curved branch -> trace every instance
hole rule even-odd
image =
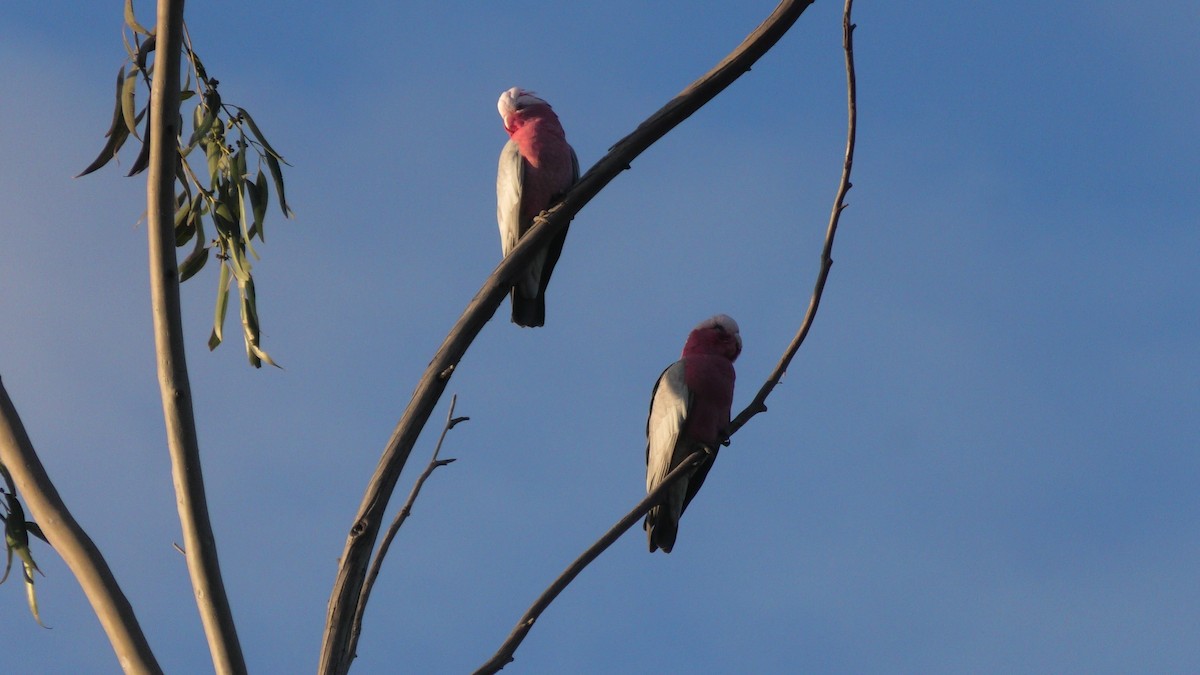
[[[474,675],[489,675],[497,672],[513,661],[515,652],[541,614],[560,593],[593,561],[649,511],[652,507],[661,502],[664,494],[675,482],[692,473],[703,459],[713,453],[705,447],[689,455],[664,477],[663,481],[607,532],[572,563],[537,599],[520,619],[506,640],[492,657],[476,671]]]
[[[796,336],[786,349],[781,359],[749,406],[732,422],[726,438],[730,437],[756,414],[766,411],[765,400],[780,380],[812,325],[832,263],[831,250],[841,212],[845,207],[844,198],[851,186],[849,179],[852,166],[856,131],[856,85],[854,68],[852,35],[854,27],[850,20],[853,0],[845,0],[843,20],[843,45],[846,59],[848,102],[848,136],[842,172],[822,251],[822,264],[810,303]],[[622,535],[655,504],[669,486],[693,469],[703,456],[704,450],[692,454],[672,470],[656,490],[652,492],[631,512],[572,563],[531,606],[493,657],[476,671],[475,675],[494,674],[512,661],[516,650],[542,612],[578,575],[581,571]]]
[[[147,220],[151,297],[159,382],[178,509],[192,586],[216,672],[222,674],[247,672],[221,575],[215,540],[208,513],[184,347],[174,229],[176,168],[180,160],[178,153],[181,50],[184,0],[158,0],[157,39],[150,105],[150,153],[147,184]]]
[[[7,391],[0,381],[0,464],[8,469],[33,518],[53,548],[62,558],[84,591],[113,647],[119,663],[126,673],[158,674],[162,672],[141,629],[133,610],[99,550],[74,518],[62,500],[40,461]]]
[[[370,559],[391,494],[414,445],[463,355],[503,300],[516,276],[532,262],[534,256],[604,187],[629,166],[638,155],[739,78],[786,33],[813,0],[785,0],[733,52],[621,140],[554,206],[535,220],[535,224],[490,275],[443,342],[421,378],[371,477],[345,544],[329,602],[318,673],[346,673],[355,654],[350,646],[353,620]]]
[[[846,0],[843,17],[843,43],[847,73],[848,119],[847,141],[842,172],[829,221],[821,257],[821,265],[807,311],[795,336],[779,361],[752,401],[731,423],[729,432],[730,436],[747,423],[754,415],[767,410],[765,403],[766,399],[783,377],[791,361],[806,337],[815,318],[833,262],[831,253],[841,213],[846,208],[845,197],[852,185],[850,181],[856,137],[856,83],[853,56],[853,31],[855,26],[851,21],[852,0]]]

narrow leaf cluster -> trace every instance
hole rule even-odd
[[[190,116],[191,134],[179,134],[175,230],[177,248],[191,247],[179,263],[180,282],[198,273],[212,257],[220,263],[213,327],[207,346],[214,350],[224,339],[224,325],[232,288],[236,286],[246,353],[251,365],[276,364],[262,348],[254,280],[250,258],[259,259],[251,240],[265,242],[264,225],[272,187],[285,218],[293,214],[286,201],[281,165],[287,164],[244,108],[222,101],[218,80],[209,76],[188,38],[184,45],[187,67],[186,80],[181,92],[181,107],[196,102]],[[148,105],[135,105],[139,79],[150,89],[155,36],[135,19],[131,0],[125,2],[127,62],[118,69],[114,109],[104,147],[96,158],[79,176],[95,172],[116,157],[131,136],[141,142],[141,148],[126,176],[133,176],[146,169],[150,150]],[[137,133],[144,116],[145,132]],[[180,130],[186,115],[180,112]]]
[[[46,538],[37,524],[26,520],[23,508],[20,503],[12,477],[4,466],[0,463],[0,473],[3,477],[6,487],[0,487],[0,519],[3,523],[5,532],[6,558],[5,570],[0,580],[0,584],[7,580],[11,569],[14,552],[21,561],[28,603],[31,613],[38,624],[46,628],[40,618],[34,583],[33,572],[43,574],[33,559],[29,543],[30,534],[46,542]]]

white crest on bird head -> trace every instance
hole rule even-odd
[[[507,125],[508,116],[517,110],[536,104],[541,104],[550,105],[545,100],[538,97],[531,91],[525,90],[518,87],[512,87],[501,94],[498,101],[497,107],[500,115]]]
[[[699,323],[693,330],[711,329],[715,328],[731,335],[735,338],[739,353],[742,347],[742,341],[738,324],[733,318],[725,314],[717,314]]]
[[[739,334],[739,328],[737,322],[731,317],[725,314],[717,314],[703,321],[695,327],[695,329],[714,328],[719,328],[731,334]]]

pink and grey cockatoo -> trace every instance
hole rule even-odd
[[[681,359],[670,366],[661,374],[654,388],[647,425],[647,493],[656,488],[670,471],[699,447],[707,446],[714,452],[690,476],[675,483],[662,503],[650,509],[643,524],[648,536],[650,553],[660,549],[669,554],[675,542],[680,517],[700,488],[715,460],[718,447],[728,428],[735,381],[734,361],[741,352],[742,342],[737,323],[728,315],[718,314],[702,322],[691,331],[684,346]]]
[[[497,179],[497,216],[503,253],[506,257],[532,225],[534,219],[579,179],[579,164],[557,116],[546,101],[523,89],[514,87],[500,94],[498,109],[510,138],[500,154]],[[567,232],[565,227],[536,257],[528,269],[514,284],[511,295],[513,323],[527,327],[543,326],[545,318],[545,290],[563,247]]]

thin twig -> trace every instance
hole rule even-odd
[[[382,539],[366,577],[354,621],[350,645],[351,652],[355,650],[362,629],[362,620],[370,594],[383,562],[392,542],[399,530],[410,514],[417,497],[425,482],[436,468],[455,462],[455,458],[439,459],[439,454],[447,432],[461,422],[468,421],[469,417],[454,417],[456,394],[452,396],[445,424],[442,430],[429,463],[414,485],[405,503],[396,516]]]
[[[766,399],[781,380],[796,353],[809,332],[816,315],[833,262],[831,254],[841,212],[846,208],[845,197],[852,185],[850,181],[855,144],[856,128],[856,84],[853,57],[853,31],[855,26],[851,21],[852,0],[846,0],[843,17],[843,42],[847,75],[848,109],[848,132],[843,168],[828,225],[821,257],[821,265],[807,311],[797,332],[781,358],[752,401],[731,423],[729,432],[730,436],[748,422],[754,415],[767,410],[765,403]]]
[[[126,673],[153,674],[162,672],[129,603],[100,551],[76,520],[60,496],[41,462],[6,390],[0,381],[0,464],[7,468],[33,519],[79,583],[109,639],[121,667]]]
[[[175,492],[190,579],[215,670],[220,675],[246,673],[246,667],[222,579],[214,536],[208,512],[184,345],[174,227],[176,170],[179,160],[178,154],[181,50],[184,0],[158,0],[155,59],[150,105],[149,160],[147,182],[147,222],[152,313],[160,389]]]
[[[594,560],[627,531],[654,506],[661,502],[665,494],[675,482],[692,473],[707,456],[712,454],[710,450],[703,448],[689,455],[664,477],[663,481],[607,532],[581,555],[541,594],[520,619],[508,637],[493,656],[476,671],[474,675],[485,675],[497,672],[513,661],[515,652],[541,614],[560,593]]]
[[[851,186],[850,180],[856,132],[856,89],[853,59],[852,35],[854,26],[850,21],[853,0],[846,0],[843,18],[843,42],[846,58],[848,101],[848,136],[843,168],[822,252],[822,265],[809,306],[799,330],[778,364],[749,406],[732,422],[727,438],[731,436],[756,414],[766,410],[765,400],[779,381],[811,327],[832,264],[831,251],[841,211],[845,208],[844,198]],[[656,490],[652,492],[631,512],[566,569],[534,603],[524,615],[493,657],[476,671],[475,675],[483,675],[497,672],[513,660],[515,652],[539,616],[578,574],[650,509],[672,483],[691,471],[703,456],[704,451],[698,451],[687,458],[668,475]]]
[[[786,33],[813,0],[783,0],[773,13],[721,62],[642,123],[635,131],[618,142],[556,205],[535,219],[535,224],[500,263],[464,311],[428,365],[392,435],[367,486],[344,547],[329,602],[318,673],[340,675],[347,672],[355,654],[349,648],[354,616],[371,556],[389,500],[412,449],[461,358],[508,293],[514,279],[527,268],[539,250],[545,247],[598,192],[629,166],[636,157],[741,76]]]

